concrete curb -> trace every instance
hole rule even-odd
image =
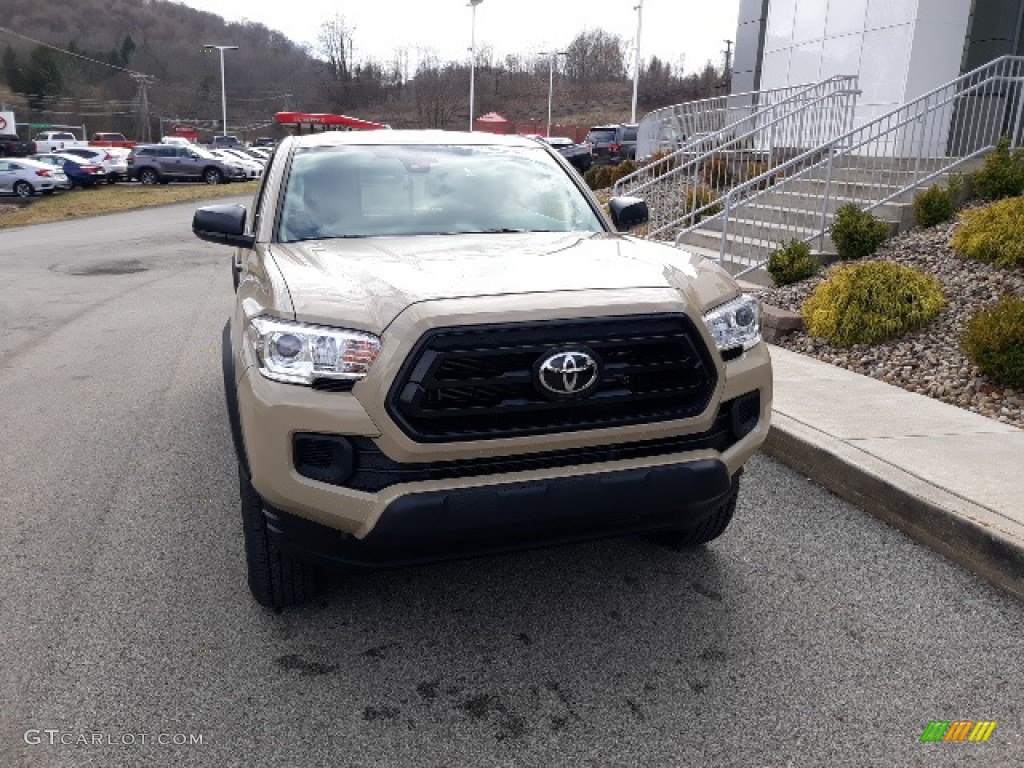
[[[764,450],[768,454],[855,505],[905,533],[917,541],[1024,601],[1024,536],[993,512],[862,451],[857,447],[776,412]]]

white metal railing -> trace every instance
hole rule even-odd
[[[677,104],[655,110],[644,116],[638,125],[636,159],[645,160],[657,153],[670,153],[678,150],[697,139],[719,132],[756,112],[790,100],[821,86],[821,82],[814,82],[756,91],[737,93]],[[823,82],[836,82],[843,87],[855,87],[856,78],[841,76]]]
[[[1024,57],[1004,56],[961,76],[877,118],[830,139],[730,188],[723,196],[689,212],[683,228],[676,237],[677,246],[687,232],[700,228],[721,232],[720,259],[737,277],[764,266],[768,250],[792,240],[814,243],[822,250],[837,207],[850,202],[867,211],[875,210],[939,178],[992,149],[1003,135],[1016,147],[1020,146],[1024,105]],[[767,215],[771,242],[751,222],[765,221]]]
[[[702,218],[720,209],[720,201],[731,188],[764,173],[807,149],[841,135],[851,128],[858,93],[854,76],[839,76],[807,87],[781,101],[749,114],[717,133],[703,138],[669,155],[643,166],[614,185],[613,195],[642,195],[647,201],[649,212],[648,236],[653,237],[695,224]]]

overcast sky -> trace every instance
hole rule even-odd
[[[320,23],[338,12],[353,27],[356,59],[373,58],[387,61],[397,47],[432,48],[445,60],[468,57],[472,15],[467,0],[178,0],[188,5],[220,15],[231,21],[247,19],[280,31],[297,42],[314,44]],[[512,53],[530,54],[566,46],[582,29],[599,27],[621,36],[631,46],[636,34],[638,0],[484,0],[476,9],[477,45],[490,45],[499,57]],[[735,36],[739,0],[643,0],[643,30],[641,36],[641,55],[646,59],[653,54],[675,65],[683,56],[686,72],[698,70],[709,59],[720,65],[725,42]]]

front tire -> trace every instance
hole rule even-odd
[[[203,178],[206,183],[210,185],[215,185],[223,183],[223,175],[217,168],[209,168],[203,173]]]
[[[14,184],[13,189],[14,193],[20,198],[29,198],[33,195],[34,190],[31,184],[24,180],[20,180]]]
[[[676,551],[686,550],[708,543],[722,535],[733,518],[738,498],[739,488],[739,480],[738,476],[733,479],[731,491],[724,501],[715,509],[713,513],[693,528],[659,531],[647,535],[648,539],[663,547]]]
[[[316,589],[316,569],[311,565],[278,548],[268,533],[261,498],[240,466],[239,469],[241,508],[249,588],[253,596],[261,605],[278,611],[305,603],[314,596]]]

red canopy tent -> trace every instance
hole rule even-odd
[[[499,134],[506,134],[514,132],[514,126],[504,117],[498,113],[494,112],[490,112],[474,120],[474,130]]]

